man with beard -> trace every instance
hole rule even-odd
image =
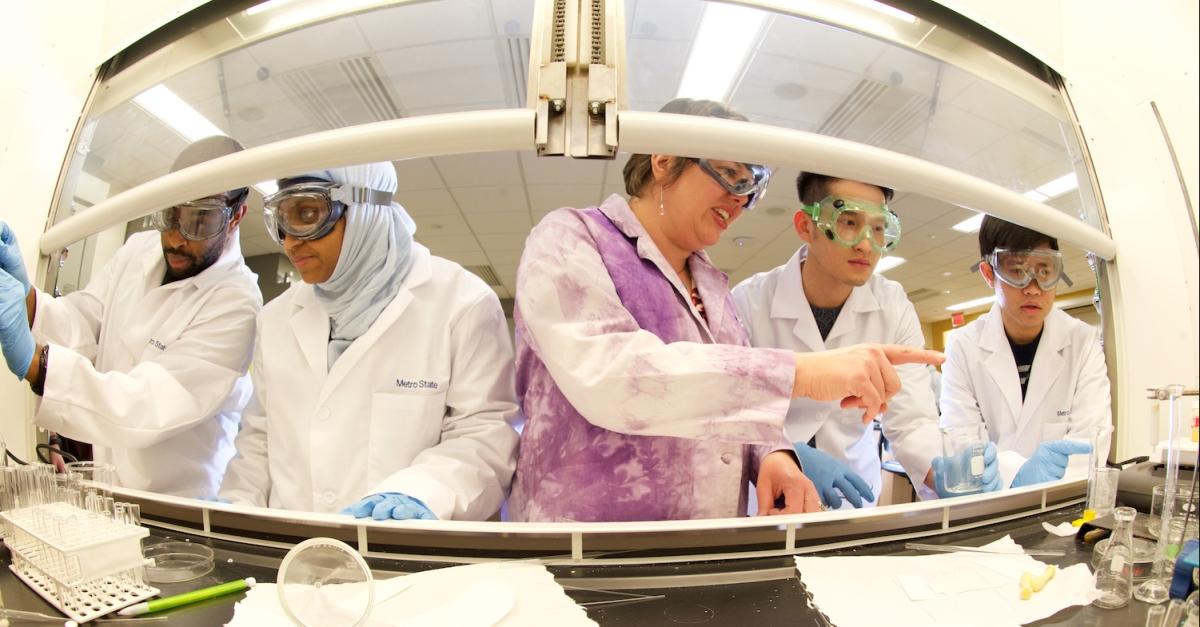
[[[57,298],[31,287],[13,232],[0,221],[0,340],[7,365],[15,375],[28,381],[38,399],[34,420],[38,426],[94,445],[95,460],[115,466],[115,485],[189,497],[214,498],[230,457],[242,410],[252,393],[247,371],[253,348],[256,315],[263,305],[254,274],[243,263],[237,228],[246,211],[247,188],[239,188],[163,209],[150,216],[158,232],[135,233],[82,290]],[[172,166],[172,172],[243,149],[229,137],[213,136],[188,145]]]

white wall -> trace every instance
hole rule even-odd
[[[56,183],[73,133],[100,64],[148,33],[200,4],[204,0],[44,0],[37,2],[5,2],[4,19],[0,26],[0,81],[6,92],[0,103],[0,187],[9,191],[0,209],[0,218],[9,223],[17,234],[30,273],[45,277],[44,260],[37,257],[37,241],[45,226]],[[28,456],[32,450],[33,434],[27,426],[33,397],[6,369],[0,375],[0,435],[18,455]]]
[[[1157,408],[1145,398],[1145,388],[1177,383],[1195,386],[1200,372],[1200,317],[1197,313],[1200,274],[1194,236],[1177,176],[1149,102],[1157,102],[1179,159],[1192,207],[1196,207],[1198,160],[1198,7],[1193,0],[1157,0],[1149,3],[1120,0],[939,0],[942,4],[999,33],[1059,71],[1063,77],[1090,150],[1118,253],[1112,271],[1113,337],[1117,386],[1118,445],[1115,456],[1122,459],[1149,452]]]

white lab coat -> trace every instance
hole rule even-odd
[[[918,316],[899,283],[874,274],[866,284],[853,289],[828,336],[823,342],[804,290],[800,267],[807,250],[802,247],[786,264],[748,278],[733,289],[734,301],[755,346],[786,348],[798,352],[812,352],[864,343],[890,343],[924,347],[924,340]],[[911,364],[896,367],[903,387],[890,401],[881,421],[884,434],[893,445],[893,451],[921,496],[935,496],[923,483],[935,456],[941,452],[936,406],[927,369],[923,365]],[[843,410],[837,402],[821,402],[796,397],[791,403],[786,422],[786,432],[793,442],[807,442],[815,435],[817,448],[843,461],[870,486],[877,498],[881,491],[881,462],[871,425],[862,424],[862,410]]]
[[[1090,440],[1094,427],[1111,427],[1110,387],[1098,330],[1054,308],[1046,318],[1023,401],[1015,360],[1004,329],[999,305],[994,305],[988,313],[951,334],[943,368],[941,407],[944,423],[955,424],[982,421],[999,451],[1000,473],[1004,487],[1010,485],[1014,475],[1042,441],[1063,439]],[[1087,473],[1088,455],[1072,456],[1066,477],[1084,477]],[[1109,429],[1097,448],[1098,459],[1106,460],[1111,439]]]
[[[85,288],[57,299],[38,291],[33,333],[38,342],[50,344],[46,383],[34,419],[36,425],[94,445],[94,459],[114,463],[120,486],[189,497],[215,496],[232,450],[240,414],[251,395],[248,367],[254,340],[254,319],[263,305],[255,276],[245,265],[235,233],[218,261],[194,277],[162,285],[166,268],[158,231],[134,234]]]
[[[309,284],[299,283],[263,308],[252,370],[256,396],[245,412],[234,459],[230,464],[220,495],[236,503],[307,511],[336,512],[366,496],[382,492],[400,492],[420,499],[440,519],[484,520],[497,511],[509,487],[515,465],[517,434],[508,422],[516,416],[512,345],[498,297],[479,279],[454,263],[432,256],[424,246],[413,243],[414,264],[395,297],[369,328],[328,368],[329,317]]]

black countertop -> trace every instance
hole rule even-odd
[[[555,566],[550,569],[572,598],[588,607],[588,615],[601,625],[802,625],[829,625],[819,609],[812,606],[790,556],[677,564],[613,566]],[[978,528],[921,539],[924,544],[982,545],[1007,535],[1027,549],[1044,548],[1065,550],[1065,557],[1037,558],[1063,567],[1091,561],[1092,547],[1046,533],[1041,522],[1056,524],[1079,516],[1080,506]],[[240,578],[254,577],[261,582],[274,582],[279,563],[286,551],[194,537],[152,528],[152,536],[204,542],[216,550],[216,566],[211,574],[183,583],[158,585],[166,596]],[[1106,611],[1092,606],[1067,608],[1035,625],[1138,626],[1144,624],[1148,606],[1136,599],[1124,608]],[[187,626],[222,625],[232,617],[234,603],[244,596],[235,594],[166,612],[167,621],[148,623]],[[0,573],[0,593],[5,607],[57,615],[56,611],[5,568]],[[893,542],[817,553],[821,556],[864,555],[870,556],[918,554],[904,548],[904,542]],[[439,568],[445,564],[371,559],[368,563],[381,575]],[[663,595],[660,599],[613,603],[619,596],[595,590],[614,590],[642,595]],[[2,555],[6,566],[10,560],[5,548]],[[34,624],[12,621],[12,625]]]

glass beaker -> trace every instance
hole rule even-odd
[[[987,442],[986,432],[981,424],[942,426],[943,457],[946,459],[944,485],[946,491],[956,494],[969,494],[981,492],[983,488],[984,453]]]
[[[67,473],[78,473],[85,486],[90,482],[92,488],[96,489],[104,496],[111,496],[112,487],[116,478],[115,468],[112,464],[105,462],[85,461],[69,462],[65,465]]]
[[[1184,491],[1178,491],[1175,496],[1170,516],[1169,529],[1170,534],[1169,543],[1177,545],[1182,544],[1182,540],[1197,537],[1200,528],[1194,496]],[[1161,532],[1161,520],[1165,498],[1165,485],[1161,484],[1153,487],[1151,505],[1147,522],[1147,530],[1152,537],[1158,538]]]
[[[1132,573],[1133,567],[1132,535],[1133,521],[1136,515],[1135,510],[1129,507],[1117,507],[1113,513],[1116,524],[1107,549],[1094,574],[1095,587],[1101,594],[1093,602],[1095,606],[1105,609],[1114,609],[1126,606],[1133,595]]]
[[[1095,512],[1095,517],[1099,518],[1107,515],[1112,512],[1115,505],[1117,495],[1120,469],[1103,467],[1105,468],[1092,468],[1088,491],[1088,501],[1087,508]]]

